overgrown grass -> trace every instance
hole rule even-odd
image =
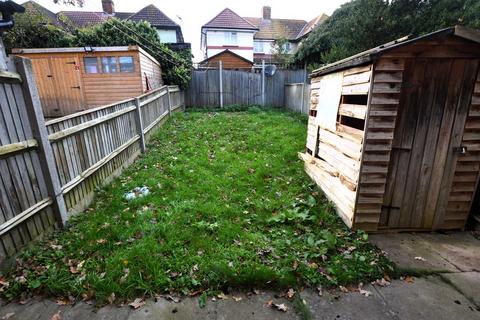
[[[104,303],[114,293],[118,301],[148,294],[175,293],[190,294],[194,292],[222,290],[227,291],[231,288],[281,287],[311,285],[335,286],[379,278],[391,270],[390,264],[367,240],[367,234],[348,231],[304,171],[296,153],[304,148],[306,133],[306,118],[297,115],[254,108],[249,111],[236,113],[190,112],[173,117],[157,135],[149,147],[149,152],[128,169],[123,176],[101,191],[91,209],[71,219],[70,227],[28,250],[20,256],[12,271],[3,277],[2,295],[8,299],[27,294],[44,294],[54,296],[70,296],[87,299],[94,297]],[[143,184],[151,189],[149,196],[128,202],[123,197],[125,192]]]

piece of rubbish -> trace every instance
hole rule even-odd
[[[135,200],[133,199],[141,198],[147,196],[150,192],[149,188],[147,186],[143,186],[141,187],[137,187],[130,191],[124,194],[124,198],[128,201]]]

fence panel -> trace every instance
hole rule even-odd
[[[139,155],[142,150],[141,141],[150,136],[163,122],[171,112],[182,110],[185,102],[184,93],[176,86],[163,87],[138,97],[51,120],[45,123],[31,70],[31,65],[27,59],[19,58],[17,62],[20,66],[20,76],[15,79],[0,77],[0,263],[7,257],[12,255],[25,245],[66,222],[67,215],[82,211],[88,206],[93,198],[96,188],[105,184],[115,177]]]
[[[230,70],[222,70],[222,84],[223,89],[222,93],[224,105],[230,105],[234,104],[245,105],[260,105],[262,102],[262,76],[261,72],[254,72]],[[194,70],[192,74],[192,78],[186,93],[186,105],[193,107],[220,107],[220,83],[219,70],[215,69],[209,69],[207,70]],[[265,76],[265,104],[269,106],[283,107],[285,103],[285,95],[284,88],[285,84],[302,82],[306,82],[306,70],[277,70],[274,76]]]
[[[308,114],[309,105],[310,85],[303,83],[295,83],[291,84],[285,84],[285,107],[292,111]]]
[[[52,206],[53,200],[49,195],[47,183],[41,165],[39,142],[36,138],[29,121],[29,113],[33,112],[28,106],[23,92],[26,82],[21,83],[17,81],[1,77],[0,82],[0,262],[6,257],[15,253],[18,249],[47,232],[53,229],[56,222]]]

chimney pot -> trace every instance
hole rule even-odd
[[[102,4],[103,12],[110,15],[114,15],[115,13],[114,4],[113,0],[102,0]]]
[[[270,20],[271,18],[271,7],[269,6],[264,6],[262,10],[262,15],[263,19]]]

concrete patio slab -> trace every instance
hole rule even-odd
[[[441,277],[447,281],[478,307],[476,308],[480,308],[480,272],[465,272],[463,273],[459,273],[441,274]]]
[[[326,292],[320,297],[317,292],[310,290],[306,290],[301,293],[301,297],[305,300],[314,320],[319,320],[336,319],[341,320],[360,319],[379,320],[398,319],[394,312],[389,310],[382,298],[371,286],[363,288],[373,294],[367,297],[357,292],[349,293],[340,293],[337,295]]]
[[[417,235],[424,241],[427,242],[432,249],[445,260],[452,264],[460,270],[464,272],[475,271],[480,271],[480,240],[476,239],[470,232],[458,232],[457,233],[445,234],[421,234]]]
[[[439,247],[433,243],[436,236],[437,238],[443,235],[436,234],[431,238],[424,239],[422,235],[418,234],[402,233],[393,233],[389,234],[374,234],[369,237],[370,241],[379,248],[387,253],[388,258],[396,264],[401,269],[408,270],[436,272],[459,272],[461,270],[447,260],[434,249]]]
[[[408,283],[405,281],[393,281],[391,285],[386,287],[376,287],[376,290],[386,303],[389,309],[397,315],[399,319],[428,319],[443,320],[460,319],[467,320],[480,319],[480,310],[464,296],[451,286],[443,281],[437,275],[424,278],[415,278],[413,283]]]

